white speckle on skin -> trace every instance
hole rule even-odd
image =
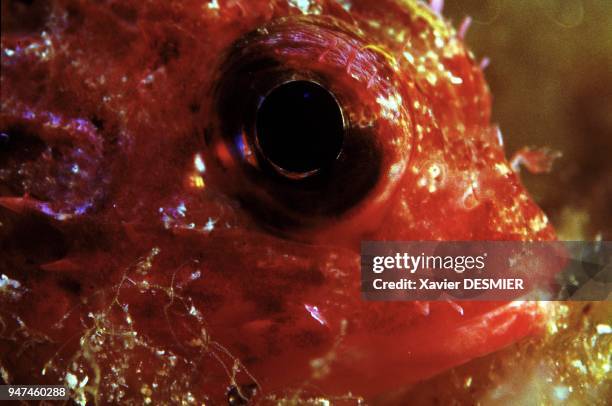
[[[588,372],[584,364],[581,360],[575,360],[571,362],[571,365],[577,369],[583,374],[585,374]]]
[[[349,11],[351,11],[350,10],[352,6],[351,2],[347,0],[339,0],[339,1],[342,6],[344,10]]]
[[[309,12],[310,6],[310,0],[289,0],[289,4],[299,9],[303,14],[307,14]]]
[[[77,377],[73,374],[69,372],[67,374],[66,372],[65,380],[67,384],[71,389],[75,389],[78,383],[78,381]]]
[[[387,98],[380,96],[375,100],[382,108],[381,114],[385,117],[391,119],[397,118],[399,115],[399,110],[402,103],[402,97],[398,94],[394,94],[396,95],[391,95]]]
[[[601,335],[606,334],[612,334],[612,328],[610,325],[606,324],[598,324],[596,327],[597,333]]]
[[[0,289],[2,289],[6,287],[10,287],[16,289],[20,287],[21,286],[20,282],[9,278],[7,275],[3,274],[0,277]]]
[[[176,209],[179,216],[184,217],[185,217],[186,210],[187,210],[184,202],[180,202]]]
[[[553,389],[556,397],[560,400],[566,400],[569,395],[570,392],[567,386],[557,386]]]
[[[216,223],[216,220],[209,218],[205,226],[204,225],[204,230],[208,232],[212,231],[213,230]]]
[[[199,311],[192,305],[190,308],[189,313],[190,315],[195,316],[199,315]]]
[[[206,171],[206,167],[201,155],[202,154],[197,153],[194,158],[194,163],[195,167],[198,172],[203,173]]]
[[[321,315],[319,310],[317,306],[313,306],[306,304],[304,306],[306,310],[310,313],[311,317],[315,319],[317,321],[322,325],[326,325],[326,321],[324,317]]]

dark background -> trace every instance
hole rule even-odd
[[[561,239],[591,239],[599,236],[607,240],[612,239],[612,1],[604,0],[447,0],[444,13],[457,28],[463,17],[470,14],[474,21],[465,39],[478,59],[488,55],[491,62],[485,73],[493,95],[493,121],[499,123],[503,133],[508,158],[522,146],[546,146],[563,153],[563,157],[557,160],[550,175],[531,175],[523,168],[521,175],[530,192],[546,212],[558,230]]]

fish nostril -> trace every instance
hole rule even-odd
[[[288,81],[276,87],[264,97],[258,109],[256,119],[256,142],[260,153],[279,173],[290,178],[299,179],[312,175],[322,169],[330,166],[340,155],[344,141],[345,125],[341,108],[333,94],[315,82],[303,80]]]

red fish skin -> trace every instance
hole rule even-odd
[[[68,382],[69,373],[90,390],[83,395],[105,404],[147,398],[176,402],[177,392],[217,404],[227,399],[228,386],[257,385],[256,401],[303,391],[308,395],[341,396],[349,393],[366,398],[423,380],[437,373],[506,346],[539,330],[544,315],[536,302],[462,303],[462,311],[444,302],[430,303],[426,312],[416,303],[370,303],[360,299],[359,242],[363,240],[553,240],[556,234],[505,159],[497,128],[490,122],[491,98],[480,66],[449,24],[425,5],[410,1],[350,1],[350,8],[333,1],[311,1],[308,17],[290,1],[212,2],[104,2],[52,1],[43,27],[18,29],[19,23],[3,23],[1,130],[35,134],[51,152],[24,165],[20,158],[9,159],[0,186],[1,273],[19,285],[2,290],[0,360],[5,381],[24,384]],[[267,27],[259,39],[263,51],[274,55],[291,69],[318,72],[347,97],[345,108],[350,120],[368,131],[381,155],[379,179],[365,196],[340,215],[318,218],[314,225],[293,230],[279,229],[249,210],[249,202],[235,197],[247,189],[256,199],[260,190],[244,177],[244,164],[226,151],[217,126],[214,87],[225,79],[220,73],[232,44],[259,27]],[[80,173],[67,176],[52,164],[81,165]],[[15,13],[3,2],[3,19]],[[270,217],[290,209],[272,206]],[[197,155],[207,167],[203,172],[194,164]],[[269,41],[270,32],[278,34],[280,43]],[[211,142],[205,141],[207,131],[213,131]]]

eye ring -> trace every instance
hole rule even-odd
[[[254,130],[254,141],[258,154],[278,173],[287,178],[296,180],[308,178],[328,168],[342,153],[347,126],[345,114],[340,103],[334,94],[315,80],[295,79],[285,81],[272,88],[260,101],[257,109]]]

